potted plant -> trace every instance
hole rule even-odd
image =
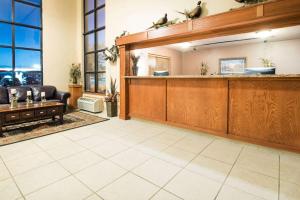
[[[119,93],[117,91],[116,83],[116,79],[111,78],[110,83],[110,89],[108,93],[105,98],[106,105],[107,111],[107,116],[110,117],[114,117],[118,116],[118,97]]]
[[[70,78],[72,82],[74,85],[78,85],[79,83],[80,77],[81,79],[81,66],[82,65],[73,63],[70,70]]]

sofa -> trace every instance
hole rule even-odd
[[[18,86],[14,87],[0,87],[0,105],[7,104],[11,103],[10,102],[9,100],[11,95],[11,89],[16,89],[16,94],[18,102],[26,102],[27,95],[27,91],[31,91],[32,95],[33,102],[37,102],[41,101],[41,92],[45,92],[45,96],[47,101],[64,103],[64,112],[66,112],[67,108],[67,101],[69,97],[70,99],[70,93],[57,91],[56,87],[52,86]]]

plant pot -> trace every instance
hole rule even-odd
[[[107,114],[108,117],[117,117],[118,115],[118,102],[106,102]]]
[[[78,82],[77,78],[74,77],[73,80],[73,84],[76,85],[78,84]]]

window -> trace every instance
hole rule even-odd
[[[84,0],[84,70],[85,90],[86,92],[99,93],[105,94],[106,90],[106,64],[105,59],[103,54],[105,47],[105,0]]]
[[[42,84],[43,79],[42,72],[42,0],[1,0],[0,3],[0,86],[37,85]]]

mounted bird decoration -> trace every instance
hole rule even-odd
[[[234,0],[239,3],[244,3],[246,5],[252,4],[256,4],[268,1],[269,0]]]
[[[169,26],[177,23],[179,19],[177,18],[172,20],[168,20],[167,14],[166,13],[164,17],[160,19],[156,22],[154,23],[153,21],[153,25],[146,30],[148,30],[153,28],[158,29],[163,27],[167,27]]]
[[[117,39],[119,39],[119,38],[124,36],[128,34],[128,32],[127,31],[123,31],[123,32],[119,37],[118,35],[115,39],[115,44],[110,48],[105,48],[105,51],[103,52],[104,56],[104,58],[107,62],[107,60],[111,62],[111,63],[115,63],[116,62],[118,58],[120,53],[119,54],[119,49],[117,45],[116,44]]]
[[[150,29],[155,28],[156,29],[160,28],[164,26],[166,26],[167,22],[168,24],[168,19],[167,12],[164,17],[160,18],[157,22],[153,22],[153,25],[147,29]]]
[[[197,7],[189,11],[190,10],[186,10],[183,12],[177,12],[186,16],[186,19],[196,19],[200,17],[202,13],[201,1],[200,0],[197,4]]]

